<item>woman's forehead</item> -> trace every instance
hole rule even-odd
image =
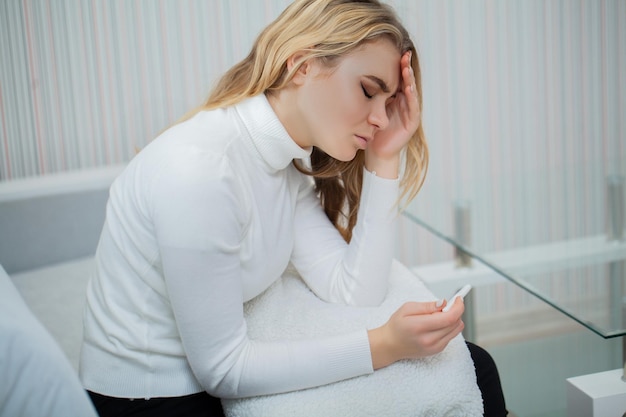
[[[344,66],[346,70],[350,70],[368,78],[380,86],[382,91],[389,92],[395,92],[399,85],[400,73],[400,60],[401,56],[400,52],[393,43],[384,39],[376,41],[367,42],[357,48],[342,59],[339,65]]]

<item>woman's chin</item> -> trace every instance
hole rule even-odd
[[[340,153],[338,152],[334,154],[328,154],[332,157],[342,162],[348,162],[354,159],[356,156],[358,150],[356,149],[355,149],[351,151],[345,151]]]

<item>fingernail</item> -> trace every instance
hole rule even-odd
[[[438,301],[437,299],[436,306],[438,308],[440,308],[443,304],[445,300],[443,299],[439,299]]]

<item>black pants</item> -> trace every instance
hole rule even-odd
[[[483,398],[484,412],[484,416],[489,417],[506,417],[508,413],[506,409],[504,396],[497,367],[493,359],[489,353],[482,348],[469,342],[466,342],[470,352],[475,368],[477,379],[477,383]]]
[[[130,399],[110,397],[88,391],[90,397],[100,417],[224,417],[224,413],[219,399],[211,396],[204,392],[186,396],[180,397],[144,399]]]
[[[224,417],[223,411],[220,400],[204,392],[187,396],[167,398],[156,398],[148,400],[140,399],[129,399],[109,397],[89,392],[92,401],[100,417],[154,417],[158,416],[177,417]],[[484,417],[503,417],[507,415],[504,397],[496,364],[490,354],[480,347],[471,343],[466,342],[475,366],[478,385],[482,395],[484,407]]]

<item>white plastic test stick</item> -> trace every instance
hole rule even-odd
[[[463,298],[464,297],[468,294],[472,287],[470,284],[466,284],[451,297],[448,303],[444,308],[444,309],[441,311],[446,312],[450,310],[454,304],[455,300],[459,297]]]

